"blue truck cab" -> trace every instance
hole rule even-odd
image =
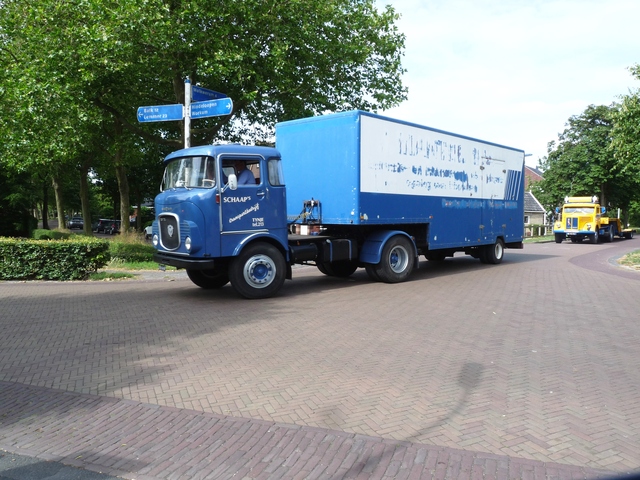
[[[252,147],[237,145],[208,145],[180,150],[167,156],[160,194],[154,199],[157,217],[152,226],[152,243],[157,250],[153,259],[161,264],[184,268],[193,282],[202,288],[218,288],[230,282],[230,268],[232,261],[241,256],[249,265],[235,284],[247,283],[249,292],[240,292],[251,297],[251,290],[257,289],[261,296],[269,295],[283,283],[286,273],[285,263],[288,259],[286,208],[286,197],[280,155],[276,149],[267,147]],[[249,260],[243,258],[255,243],[269,251],[275,260],[262,255],[250,255]],[[247,175],[252,176],[252,181],[242,182]]]

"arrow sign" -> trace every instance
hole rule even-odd
[[[137,117],[139,122],[153,122],[166,121],[183,120],[183,104],[175,104],[171,105],[151,106],[139,107],[137,111]]]
[[[191,103],[191,118],[201,118],[227,115],[231,113],[234,104],[230,98],[223,98],[216,100],[204,101]]]
[[[216,99],[227,98],[228,95],[218,92],[201,87],[197,86],[191,86],[192,94],[192,101],[196,102]]]

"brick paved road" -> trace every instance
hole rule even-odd
[[[279,297],[261,301],[241,301],[229,287],[213,293],[198,289],[182,277],[153,280],[89,283],[0,283],[0,448],[135,478],[232,478],[338,478],[434,478],[530,478],[534,477],[580,478],[627,472],[640,467],[640,325],[638,321],[640,274],[614,267],[609,259],[640,246],[637,239],[600,245],[547,244],[527,245],[524,251],[508,251],[502,266],[487,266],[464,256],[441,264],[424,262],[410,282],[398,285],[373,284],[361,272],[346,280],[324,277],[312,268],[297,269]]]

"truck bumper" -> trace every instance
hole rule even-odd
[[[180,269],[181,268],[192,270],[209,270],[214,269],[214,267],[217,263],[215,259],[192,258],[174,255],[161,252],[155,252],[153,256],[154,261],[160,264],[172,266]]]

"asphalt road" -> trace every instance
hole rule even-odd
[[[616,266],[615,258],[640,247],[638,238],[599,245],[562,243],[529,244],[521,251],[507,250],[503,264],[491,267],[464,255],[441,262],[423,262],[408,282],[396,285],[373,283],[360,270],[349,279],[327,278],[311,267],[296,268],[278,297],[257,301],[241,300],[229,286],[214,292],[198,289],[181,273],[143,275],[135,280],[104,282],[0,282],[0,451],[31,458],[40,469],[43,462],[128,478],[592,478],[626,474],[640,468],[640,321],[640,273]],[[0,473],[7,478],[32,478],[23,465]],[[10,460],[3,454],[0,467]]]

